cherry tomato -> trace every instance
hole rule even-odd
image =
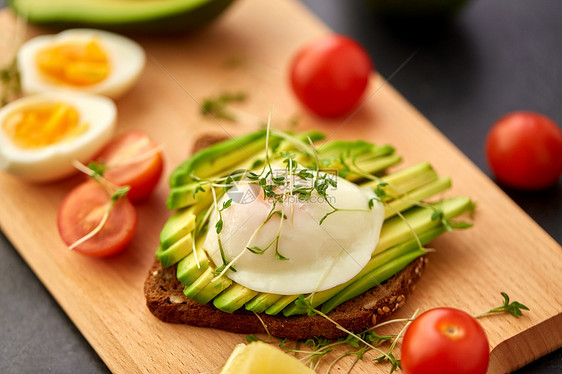
[[[129,185],[130,189],[127,195],[130,201],[135,202],[140,202],[146,199],[152,192],[156,186],[162,174],[163,168],[163,159],[156,143],[152,141],[148,135],[141,131],[137,130],[133,130],[122,134],[111,141],[105,149],[98,155],[97,159],[102,160],[108,167],[103,176],[111,182],[120,186]]]
[[[432,309],[418,316],[407,329],[401,346],[401,366],[405,374],[442,374],[446,373],[457,374],[473,374],[486,373],[489,360],[489,345],[485,332],[475,318],[463,311],[457,309],[444,307]]]
[[[520,111],[508,114],[498,120],[491,129],[488,134],[486,142],[486,154],[489,165],[497,181],[508,186],[521,189],[534,190],[545,188],[557,183],[562,172],[562,132],[558,126],[547,117],[537,113]]]
[[[66,196],[58,210],[57,222],[59,233],[64,242],[69,246],[89,233],[93,231],[102,219],[110,200],[105,190],[98,182],[91,180],[77,186]],[[100,231],[87,240],[75,247],[74,250],[83,254],[96,257],[108,256],[122,251],[132,239],[136,229],[137,217],[135,209],[125,196],[117,200],[112,207],[107,220]]]
[[[294,92],[304,106],[321,117],[337,117],[348,113],[357,106],[359,100],[365,91],[373,65],[369,56],[362,46],[349,37],[333,34],[305,46],[297,52],[290,68],[290,80]]]

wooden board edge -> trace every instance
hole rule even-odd
[[[512,372],[562,347],[562,315],[562,310],[558,314],[498,344],[490,353],[490,362],[488,370],[489,374]],[[517,361],[514,357],[518,357]]]

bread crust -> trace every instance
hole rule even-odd
[[[165,269],[157,259],[152,266],[144,286],[148,309],[163,322],[185,324],[219,329],[237,333],[266,333],[264,324],[271,335],[292,339],[304,339],[321,336],[332,339],[347,335],[337,328],[333,323],[322,317],[317,315],[311,317],[306,315],[286,317],[281,314],[274,317],[260,312],[259,318],[252,312],[242,309],[230,314],[219,310],[210,303],[204,305],[187,298],[183,293],[184,286],[176,279],[176,265]],[[426,256],[421,256],[400,272],[380,285],[340,305],[330,312],[328,316],[345,328],[356,333],[363,331],[378,321],[385,319],[403,305],[415,282],[421,275],[427,261]]]

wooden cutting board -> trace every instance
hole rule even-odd
[[[266,119],[272,105],[275,126],[286,129],[295,113],[301,117],[296,130],[315,128],[324,131],[330,138],[363,139],[395,145],[407,165],[424,160],[430,161],[440,174],[453,176],[454,186],[450,194],[470,195],[478,204],[473,229],[446,235],[435,241],[427,270],[403,309],[395,317],[403,317],[438,306],[453,306],[476,314],[500,303],[500,290],[531,307],[531,311],[517,320],[505,314],[480,319],[488,335],[491,347],[490,373],[513,371],[562,345],[562,276],[562,252],[560,246],[551,238],[474,165],[377,74],[373,76],[368,89],[371,96],[362,110],[347,120],[321,121],[301,111],[287,85],[287,66],[296,49],[304,43],[331,31],[296,1],[271,1],[239,0],[217,23],[193,35],[166,39],[147,38],[137,39],[146,49],[149,57],[145,72],[134,90],[118,101],[119,129],[141,128],[165,146],[166,175],[189,154],[193,140],[202,133],[237,135],[255,129]],[[159,231],[169,214],[164,205],[168,189],[166,181],[162,181],[151,199],[139,208],[139,227],[131,246],[120,255],[102,260],[90,258],[68,251],[59,238],[56,227],[56,211],[66,193],[82,180],[78,177],[46,186],[27,184],[6,174],[0,174],[0,227],[111,370],[115,372],[203,372],[212,370],[223,364],[235,345],[245,341],[244,336],[215,330],[163,323],[152,316],[145,306],[143,283],[154,257]],[[239,123],[201,117],[198,101],[226,91],[245,91],[249,99],[235,108]],[[374,363],[369,359],[353,368],[356,373],[387,373],[388,366]],[[13,30],[15,21],[11,13],[4,11],[0,13],[0,30]],[[351,361],[349,357],[338,362],[338,373],[346,370]],[[39,29],[28,27],[27,38],[43,32]]]

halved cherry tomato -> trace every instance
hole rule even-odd
[[[108,167],[103,176],[111,182],[119,186],[129,185],[130,189],[127,195],[130,201],[135,202],[140,202],[146,199],[152,192],[156,186],[162,174],[163,168],[163,158],[157,144],[144,132],[137,130],[133,130],[124,133],[112,140],[104,150],[98,155],[97,159],[102,160]]]
[[[60,236],[67,245],[71,245],[94,230],[101,220],[111,199],[101,185],[93,179],[77,186],[66,196],[58,210],[57,223]],[[122,251],[132,239],[136,229],[137,217],[135,209],[126,197],[121,197],[113,204],[107,220],[100,231],[90,238],[74,248],[74,250],[83,254],[96,257],[108,256]]]
[[[545,188],[557,183],[562,172],[562,131],[556,124],[546,116],[537,113],[520,111],[508,114],[498,120],[490,130],[486,142],[486,154],[490,167],[498,182],[514,188],[533,190]]]
[[[443,307],[432,309],[423,313],[415,319],[407,329],[403,339],[401,350],[401,366],[404,374],[442,374],[446,373],[457,374],[486,374],[489,360],[489,345],[485,332],[475,318],[461,310]]]
[[[363,47],[351,38],[342,35],[332,34],[305,46],[297,52],[290,68],[290,79],[293,90],[304,106],[316,114],[323,117],[337,117],[347,114],[356,107],[367,86],[370,74],[373,69],[373,65],[369,56]]]

